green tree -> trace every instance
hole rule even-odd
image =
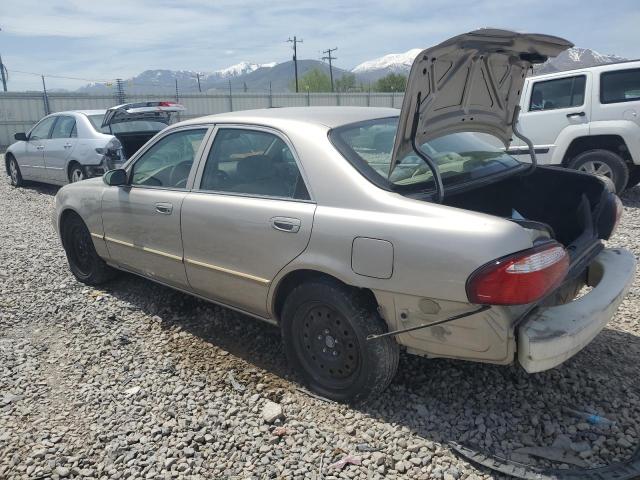
[[[391,73],[386,76],[379,79],[375,82],[373,86],[373,90],[377,92],[404,92],[406,85],[407,77],[403,75]]]
[[[346,92],[354,90],[356,87],[356,78],[354,74],[346,73],[342,77],[335,80],[335,90],[338,92]]]
[[[331,92],[331,84],[329,75],[320,70],[321,69],[314,68],[299,78],[299,92]],[[292,80],[289,85],[290,90],[295,91],[295,80]]]

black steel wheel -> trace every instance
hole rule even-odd
[[[86,284],[95,285],[102,283],[112,278],[116,271],[105,263],[99,256],[96,251],[89,231],[82,219],[76,214],[70,214],[63,220],[62,229],[62,236],[63,244],[71,271],[78,280]]]
[[[394,339],[389,337],[371,341],[366,340],[367,335],[383,333],[387,330],[386,324],[377,311],[375,303],[360,291],[340,284],[333,280],[321,278],[298,286],[289,293],[283,308],[281,323],[284,346],[287,357],[306,385],[319,394],[336,401],[353,402],[361,401],[385,389],[395,375],[400,349]]]

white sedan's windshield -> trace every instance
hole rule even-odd
[[[389,175],[390,160],[397,128],[398,117],[364,122],[341,127],[331,132],[331,137],[338,149],[350,160],[356,155],[360,160],[355,166],[367,168],[396,185],[410,185],[432,182],[433,175],[427,164],[413,152],[398,161],[391,175]],[[506,154],[500,143],[496,138],[486,134],[466,132],[447,135],[430,141],[422,145],[422,150],[435,162],[445,184],[455,184],[482,177],[520,165],[518,161]]]

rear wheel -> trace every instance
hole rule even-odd
[[[282,335],[287,358],[300,374],[305,384],[321,395],[337,401],[358,402],[381,392],[387,387],[396,373],[399,356],[399,348],[392,336],[370,341],[365,340],[368,335],[387,332],[386,325],[369,299],[358,291],[329,280],[315,280],[296,287],[286,299],[282,315]]]
[[[624,160],[618,155],[610,151],[601,149],[583,152],[569,162],[568,167],[598,176],[609,178],[614,184],[617,193],[621,193],[626,186],[629,178],[629,169]]]
[[[86,173],[83,167],[78,163],[74,162],[71,166],[69,170],[69,179],[71,183],[74,183],[83,180],[87,177]]]
[[[70,268],[73,274],[80,282],[91,285],[97,285],[105,282],[114,277],[117,271],[105,263],[99,256],[96,251],[89,231],[85,224],[79,216],[74,214],[64,220],[62,228],[62,234],[63,244]]]
[[[632,188],[640,183],[640,166],[636,165],[635,165],[633,166],[632,166],[629,173],[629,177],[626,188]]]
[[[20,170],[20,169],[18,164],[14,156],[10,154],[8,162],[8,167],[10,178],[11,185],[17,187],[21,187],[24,183]]]

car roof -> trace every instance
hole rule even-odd
[[[598,72],[613,71],[631,68],[640,68],[640,62],[639,58],[634,60],[629,60],[604,64],[594,66],[562,71],[554,72],[538,75],[533,75],[526,80],[537,80],[541,79],[568,76],[583,72]]]
[[[106,110],[107,109],[94,109],[92,110],[76,110],[64,111],[56,112],[52,115],[76,114],[93,115],[98,115],[105,114]]]
[[[253,124],[278,127],[281,123],[295,122],[322,126],[333,128],[343,125],[363,121],[389,117],[398,117],[400,109],[372,107],[348,107],[330,106],[328,107],[298,107],[272,108],[237,111],[205,116],[187,120],[173,125],[178,126],[208,123],[228,123]]]

